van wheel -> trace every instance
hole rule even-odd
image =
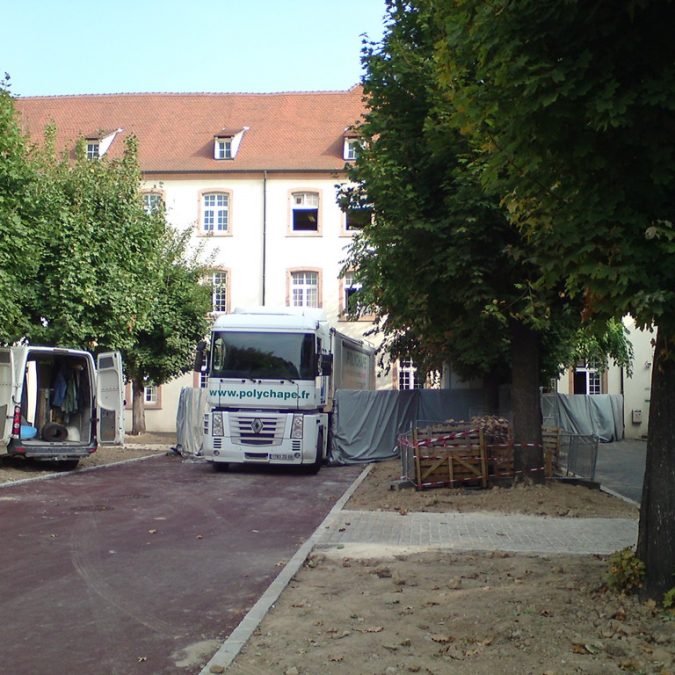
[[[218,462],[214,461],[213,463],[212,461],[213,469],[214,471],[219,473],[222,472],[227,472],[229,469],[229,463],[225,462]]]

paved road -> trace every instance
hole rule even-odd
[[[0,620],[3,636],[1,672],[34,675],[61,673],[69,674],[194,673],[208,660],[304,540],[308,538],[363,467],[326,468],[313,477],[285,471],[237,470],[227,474],[214,473],[208,465],[161,456],[149,460],[0,489],[1,545],[0,550]]]
[[[598,448],[598,453],[596,469],[596,479],[602,486],[638,503],[640,503],[642,491],[646,456],[646,442],[638,440],[624,440],[611,443],[599,443]]]

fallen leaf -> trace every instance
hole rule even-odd
[[[442,644],[448,644],[454,641],[456,639],[452,636],[448,635],[431,635],[431,640],[437,643]]]
[[[334,662],[341,662],[343,661],[343,657],[341,656],[329,656],[329,661]]]

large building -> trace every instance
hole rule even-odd
[[[244,305],[323,307],[330,322],[348,334],[359,338],[372,327],[370,321],[347,322],[345,312],[349,295],[358,289],[351,274],[340,275],[351,238],[369,216],[368,210],[343,213],[336,201],[338,187],[347,181],[345,167],[359,152],[354,127],[365,111],[361,88],[357,86],[347,91],[261,94],[126,94],[19,98],[16,102],[25,130],[37,140],[48,125],[55,125],[60,149],[70,149],[78,139],[84,139],[88,158],[121,157],[126,136],[137,136],[145,203],[150,210],[160,199],[165,206],[168,220],[177,228],[192,230],[194,245],[202,247],[204,256],[213,258],[213,315]],[[558,392],[573,394],[623,394],[626,434],[637,438],[646,435],[651,367],[650,335],[631,329],[637,356],[632,379],[615,367],[603,375],[586,363],[558,382]],[[160,431],[173,431],[180,388],[201,385],[192,373],[161,387],[148,386],[145,391],[147,429]],[[423,384],[412,363],[400,362],[387,374],[378,373],[378,388],[414,388]],[[457,382],[449,372],[443,376],[443,386],[465,388],[473,384]]]
[[[213,314],[244,305],[323,307],[329,320],[347,334],[360,338],[371,325],[370,321],[346,322],[345,311],[349,295],[358,289],[349,273],[340,278],[348,244],[369,215],[368,211],[343,213],[336,200],[338,186],[346,182],[345,165],[355,158],[358,146],[353,128],[363,113],[362,89],[357,86],[347,91],[261,94],[131,94],[21,98],[16,101],[26,132],[39,139],[47,125],[54,124],[60,149],[70,149],[79,138],[85,139],[87,156],[94,159],[105,156],[120,157],[127,136],[136,135],[147,209],[160,200],[164,203],[168,221],[178,228],[192,230],[195,246],[202,246],[204,258],[213,259]],[[192,374],[167,385],[146,388],[146,425],[150,430],[174,430],[178,396],[183,386],[199,386]],[[380,387],[391,387],[391,376],[379,378]]]

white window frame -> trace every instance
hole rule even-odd
[[[343,159],[349,161],[353,161],[357,159],[361,148],[360,139],[349,137],[344,140]]]
[[[145,405],[157,405],[159,401],[158,391],[158,387],[155,385],[146,385],[144,388],[143,399]]]
[[[578,373],[585,373],[585,395],[599,395],[603,393],[602,388],[602,374],[600,373],[596,363],[581,363],[576,366],[574,376]]]
[[[212,313],[224,313],[228,311],[229,287],[229,272],[225,270],[216,270],[211,275],[210,281],[212,288]]]
[[[303,190],[305,191],[296,191],[291,193],[291,232],[304,234],[309,233],[316,233],[320,232],[319,223],[320,195],[318,191]],[[296,212],[309,212],[313,211],[316,219],[314,228],[296,227]]]
[[[232,138],[227,137],[215,138],[214,149],[214,158],[218,160],[226,160],[233,159],[233,147]]]
[[[319,286],[319,272],[308,270],[298,270],[290,272],[290,306],[297,307],[311,307],[316,308],[320,307]]]
[[[152,215],[152,214],[157,212],[161,206],[162,202],[162,195],[156,192],[146,192],[142,194],[143,202],[143,208],[146,214]]]
[[[419,378],[417,374],[418,370],[411,359],[399,359],[398,364],[398,386],[399,390],[404,390],[423,389],[424,383]]]
[[[202,194],[201,199],[202,208],[201,221],[201,232],[204,234],[229,234],[230,228],[229,218],[230,206],[230,195],[226,192],[207,192]]]
[[[355,293],[359,291],[363,288],[362,283],[355,281],[355,273],[350,271],[345,273],[343,280],[343,310],[345,315],[348,315],[350,310],[349,301],[350,297]]]
[[[87,140],[86,145],[86,158],[89,160],[96,160],[100,158],[100,141],[96,140]]]

